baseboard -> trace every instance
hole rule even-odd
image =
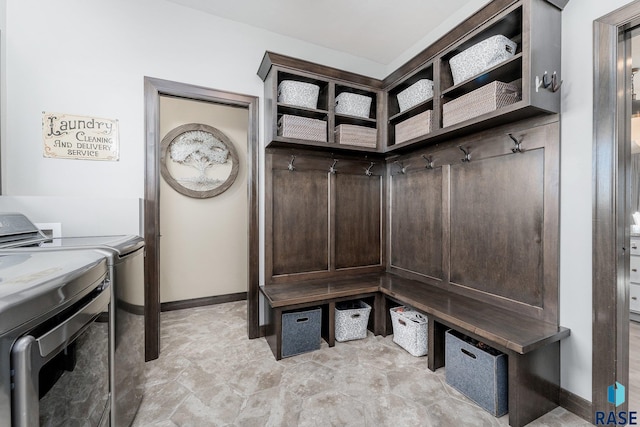
[[[186,300],[167,302],[161,303],[161,312],[172,311],[211,305],[244,300],[247,300],[247,292],[239,292],[241,293],[236,293],[217,296],[205,297]]]
[[[594,423],[594,416],[592,403],[581,397],[565,389],[561,388],[560,391],[560,405],[564,408],[591,423]]]

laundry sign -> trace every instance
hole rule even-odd
[[[42,125],[45,157],[90,160],[119,161],[119,133],[117,120],[57,113],[51,113],[43,112]]]

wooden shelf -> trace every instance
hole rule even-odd
[[[522,53],[518,53],[513,57],[488,69],[481,74],[474,76],[458,84],[446,89],[441,92],[442,97],[449,98],[455,98],[470,92],[494,81],[501,81],[505,83],[509,83],[518,79],[513,79],[513,76],[522,76]]]
[[[283,148],[310,149],[333,152],[356,153],[360,153],[364,152],[371,153],[379,153],[376,149],[368,147],[363,147],[352,145],[325,142],[299,139],[276,136],[267,144],[267,148]]]
[[[399,113],[388,118],[389,122],[396,123],[433,108],[433,97],[419,103],[408,109]]]

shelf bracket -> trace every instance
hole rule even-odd
[[[464,157],[460,160],[464,163],[470,162],[471,160],[471,155],[464,147],[460,146],[457,147],[464,153]]]

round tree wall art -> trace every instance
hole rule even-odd
[[[220,194],[229,188],[237,177],[239,165],[238,155],[231,140],[221,131],[209,125],[192,123],[179,126],[168,133],[163,139],[161,145],[161,173],[166,182],[175,190],[184,195],[195,198],[209,198]]]

